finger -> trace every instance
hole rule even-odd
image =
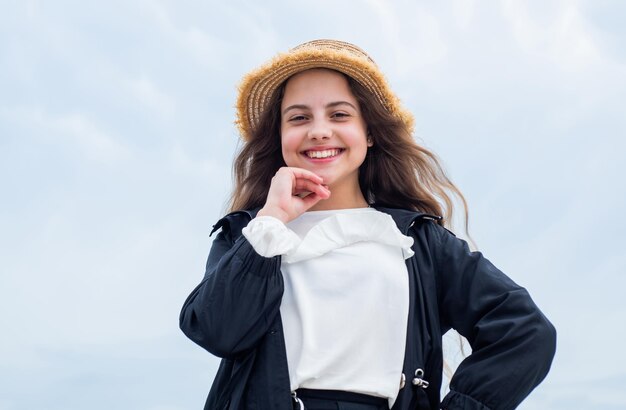
[[[299,178],[303,178],[308,179],[317,183],[322,183],[324,179],[311,171],[300,168],[294,167],[284,167],[291,172],[294,177]]]
[[[315,183],[312,181],[305,179],[300,178],[296,180],[294,191],[296,193],[304,191],[314,192],[323,197],[327,197],[331,192],[327,188],[320,184]]]
[[[310,193],[310,194],[302,198],[301,199],[305,209],[303,210],[307,210],[312,207],[316,204],[321,200],[324,199],[317,194],[315,193]]]
[[[301,198],[303,198],[307,196],[307,195],[314,194],[318,196],[322,199],[327,199],[329,198],[331,194],[329,190],[323,188],[323,187],[319,186],[315,187],[311,187],[311,189],[306,189],[298,190],[293,194]]]
[[[323,199],[327,199],[331,196],[331,191],[326,187],[322,185],[318,185],[314,188],[313,192],[317,195],[321,197]]]

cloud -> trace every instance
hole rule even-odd
[[[106,131],[92,120],[85,114],[74,112],[62,114],[52,114],[36,106],[19,106],[15,107],[0,107],[0,115],[4,120],[21,128],[29,129],[36,141],[57,144],[64,144],[70,153],[75,148],[80,156],[84,156],[87,160],[107,163],[127,160],[132,157],[132,150],[118,138]]]
[[[170,118],[175,114],[176,104],[173,99],[173,98],[167,95],[154,84],[151,80],[144,76],[130,80],[129,83],[129,87],[134,96],[143,104],[147,107],[151,108],[159,114]]]
[[[142,1],[142,7],[147,10],[156,23],[164,36],[171,37],[190,54],[195,57],[196,61],[208,67],[213,67],[220,64],[219,56],[223,43],[216,36],[212,35],[200,28],[195,26],[187,27],[180,27],[175,24],[170,17],[172,13],[168,9],[162,2],[156,1]]]
[[[502,3],[502,10],[503,16],[510,24],[515,37],[518,43],[526,52],[536,54],[541,58],[545,58],[565,72],[579,72],[602,63],[603,59],[595,38],[577,2],[559,2],[560,6],[541,10],[547,15],[540,19],[532,16],[529,3],[516,0],[508,0]]]
[[[393,76],[403,76],[416,71],[426,66],[435,64],[447,55],[447,46],[441,31],[441,20],[426,7],[417,3],[404,1],[399,4],[394,2],[388,2],[381,0],[368,0],[367,3],[379,20],[381,28],[380,34],[385,38],[384,45],[390,49],[391,63],[387,67],[391,72]],[[410,16],[413,21],[410,25],[397,24],[404,16]]]
[[[456,22],[461,30],[467,30],[470,26],[474,18],[476,10],[476,0],[454,0],[452,4],[452,12],[454,16]]]

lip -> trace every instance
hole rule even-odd
[[[346,148],[326,146],[317,146],[312,148],[301,151],[300,154],[309,161],[314,162],[327,162],[332,161],[336,159],[342,155]],[[338,152],[336,154],[328,157],[323,157],[317,158],[308,156],[308,153],[315,152],[330,151],[335,150]]]

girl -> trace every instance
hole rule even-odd
[[[513,409],[547,374],[555,349],[555,330],[523,289],[442,226],[452,219],[452,195],[463,196],[445,175],[435,157],[412,139],[412,116],[404,110],[370,56],[351,44],[330,40],[317,40],[300,45],[245,76],[239,91],[237,122],[244,144],[233,165],[236,181],[231,200],[231,213],[219,220],[211,233],[218,231],[208,258],[205,277],[183,305],[179,326],[189,338],[222,360],[204,409],[257,409],[261,410],[320,409],[378,410],[383,409]],[[468,339],[472,350],[451,379],[450,393],[440,402],[442,368],[441,335],[453,328]]]

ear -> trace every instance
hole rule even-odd
[[[372,147],[374,145],[372,137],[370,133],[368,133],[367,136],[366,142],[368,147]]]

